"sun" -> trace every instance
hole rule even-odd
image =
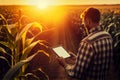
[[[47,8],[48,7],[48,3],[47,2],[43,2],[45,3],[37,4],[37,6],[38,8],[43,9]]]
[[[49,4],[49,1],[47,0],[37,0],[36,4],[35,4],[38,8],[43,9],[47,8]]]
[[[28,3],[28,4],[33,5],[41,9],[47,8],[50,3],[50,1],[48,0],[35,0],[37,1],[33,0],[29,0]]]

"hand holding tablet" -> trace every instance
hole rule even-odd
[[[62,46],[58,46],[60,47],[53,48],[53,51],[60,57],[66,58],[70,57],[70,55]]]

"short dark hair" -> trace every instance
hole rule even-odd
[[[93,22],[98,23],[99,23],[100,19],[100,17],[101,15],[99,10],[95,8],[88,8],[82,13],[82,17],[91,19]]]

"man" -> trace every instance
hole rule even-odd
[[[88,32],[87,38],[86,36],[81,42],[78,51],[75,64],[74,65],[70,65],[65,62],[65,59],[61,58],[58,58],[59,64],[61,64],[65,69],[69,76],[76,78],[80,80],[106,80],[109,73],[109,70],[111,65],[113,52],[112,45],[112,39],[109,33],[106,32],[102,30],[103,29],[99,26],[100,20],[100,13],[98,9],[94,8],[89,8],[85,10],[82,15],[82,18],[84,25],[86,28]]]

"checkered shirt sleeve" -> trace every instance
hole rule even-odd
[[[88,65],[89,65],[91,60],[93,56],[93,52],[90,44],[83,42],[80,43],[79,52],[78,50],[79,54],[78,52],[76,63],[75,66],[68,66],[67,65],[66,70],[70,76],[76,77],[79,78],[83,77],[84,73],[85,72],[86,72],[87,67],[88,69]]]

